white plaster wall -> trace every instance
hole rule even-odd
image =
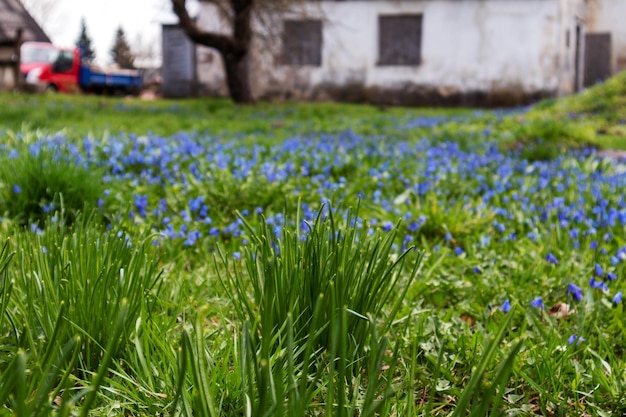
[[[583,55],[584,45],[585,22],[587,14],[587,9],[586,0],[559,0],[560,29],[559,58],[560,62],[559,77],[559,84],[558,95],[572,94],[582,87],[582,70],[584,59]],[[578,62],[579,70],[578,78],[576,78],[576,48],[579,48]],[[580,26],[580,37],[578,46],[576,39],[577,26]]]
[[[197,76],[198,82],[203,90],[201,93],[226,96],[228,93],[222,59],[217,51],[213,49],[201,46],[196,46],[197,68]],[[226,34],[230,34],[230,26],[228,20],[222,17],[215,5],[202,3],[197,18],[197,24],[200,28]]]
[[[401,88],[408,85],[427,86],[463,92],[506,90],[512,89],[529,93],[541,91],[555,92],[562,88],[561,69],[566,65],[571,65],[571,57],[566,59],[563,54],[564,36],[563,23],[572,19],[572,12],[565,16],[562,3],[578,0],[404,0],[400,1],[363,0],[339,2],[315,2],[306,6],[299,14],[324,20],[323,33],[322,67],[298,67],[278,65],[277,57],[280,51],[279,37],[266,37],[255,42],[253,88],[258,96],[274,90],[311,90],[318,86],[354,84],[366,87]],[[378,16],[382,14],[399,14],[404,13],[423,13],[422,44],[422,64],[416,67],[378,66]],[[223,84],[223,73],[219,59],[202,65],[203,50],[199,50],[198,59],[200,66],[198,73],[201,82]],[[204,6],[199,19],[200,27],[225,29],[225,22],[218,20],[210,6]],[[279,34],[282,18],[276,18],[270,30]]]
[[[587,30],[590,32],[610,32],[612,36],[612,67],[614,73],[626,70],[626,0],[589,0],[588,5],[588,19]]]

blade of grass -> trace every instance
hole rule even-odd
[[[84,402],[81,407],[79,417],[85,417],[90,410],[95,401],[99,388],[105,376],[109,369],[109,365],[113,356],[113,350],[118,342],[118,338],[123,334],[124,324],[127,317],[129,308],[127,299],[123,299],[120,304],[119,311],[111,337],[106,347],[104,355],[97,372],[93,378],[91,384],[85,391],[86,397]]]
[[[514,310],[511,310],[506,316],[497,333],[488,345],[470,379],[457,403],[454,411],[451,417],[459,417],[465,414],[468,406],[472,398],[476,398],[480,389],[480,385],[482,381],[487,368],[497,354],[499,345],[501,343],[509,329],[509,325],[512,319]]]

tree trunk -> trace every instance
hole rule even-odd
[[[193,42],[216,49],[223,58],[226,78],[230,96],[236,103],[253,103],[254,99],[250,88],[248,54],[252,38],[251,13],[255,0],[229,0],[230,6],[233,13],[233,32],[231,36],[213,32],[201,31],[187,12],[185,5],[185,0],[172,0],[173,9],[179,19],[179,24]]]
[[[254,102],[250,86],[249,70],[248,55],[239,56],[235,54],[222,53],[226,78],[230,96],[235,103],[248,104]]]

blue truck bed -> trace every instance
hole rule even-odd
[[[142,85],[142,75],[136,70],[114,69],[104,69],[94,68],[88,65],[83,64],[80,68],[79,81],[80,86],[85,90],[117,92],[131,93],[135,93],[139,91]]]

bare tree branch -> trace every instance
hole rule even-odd
[[[245,54],[245,49],[235,41],[232,37],[217,33],[200,30],[193,19],[189,15],[186,8],[186,0],[172,0],[172,4],[174,12],[179,19],[179,23],[189,38],[195,43],[216,49],[222,53],[227,53],[241,55]]]
[[[239,42],[249,45],[252,38],[251,19],[252,10],[254,6],[254,0],[231,0],[232,9],[234,13],[233,32],[234,38]]]

